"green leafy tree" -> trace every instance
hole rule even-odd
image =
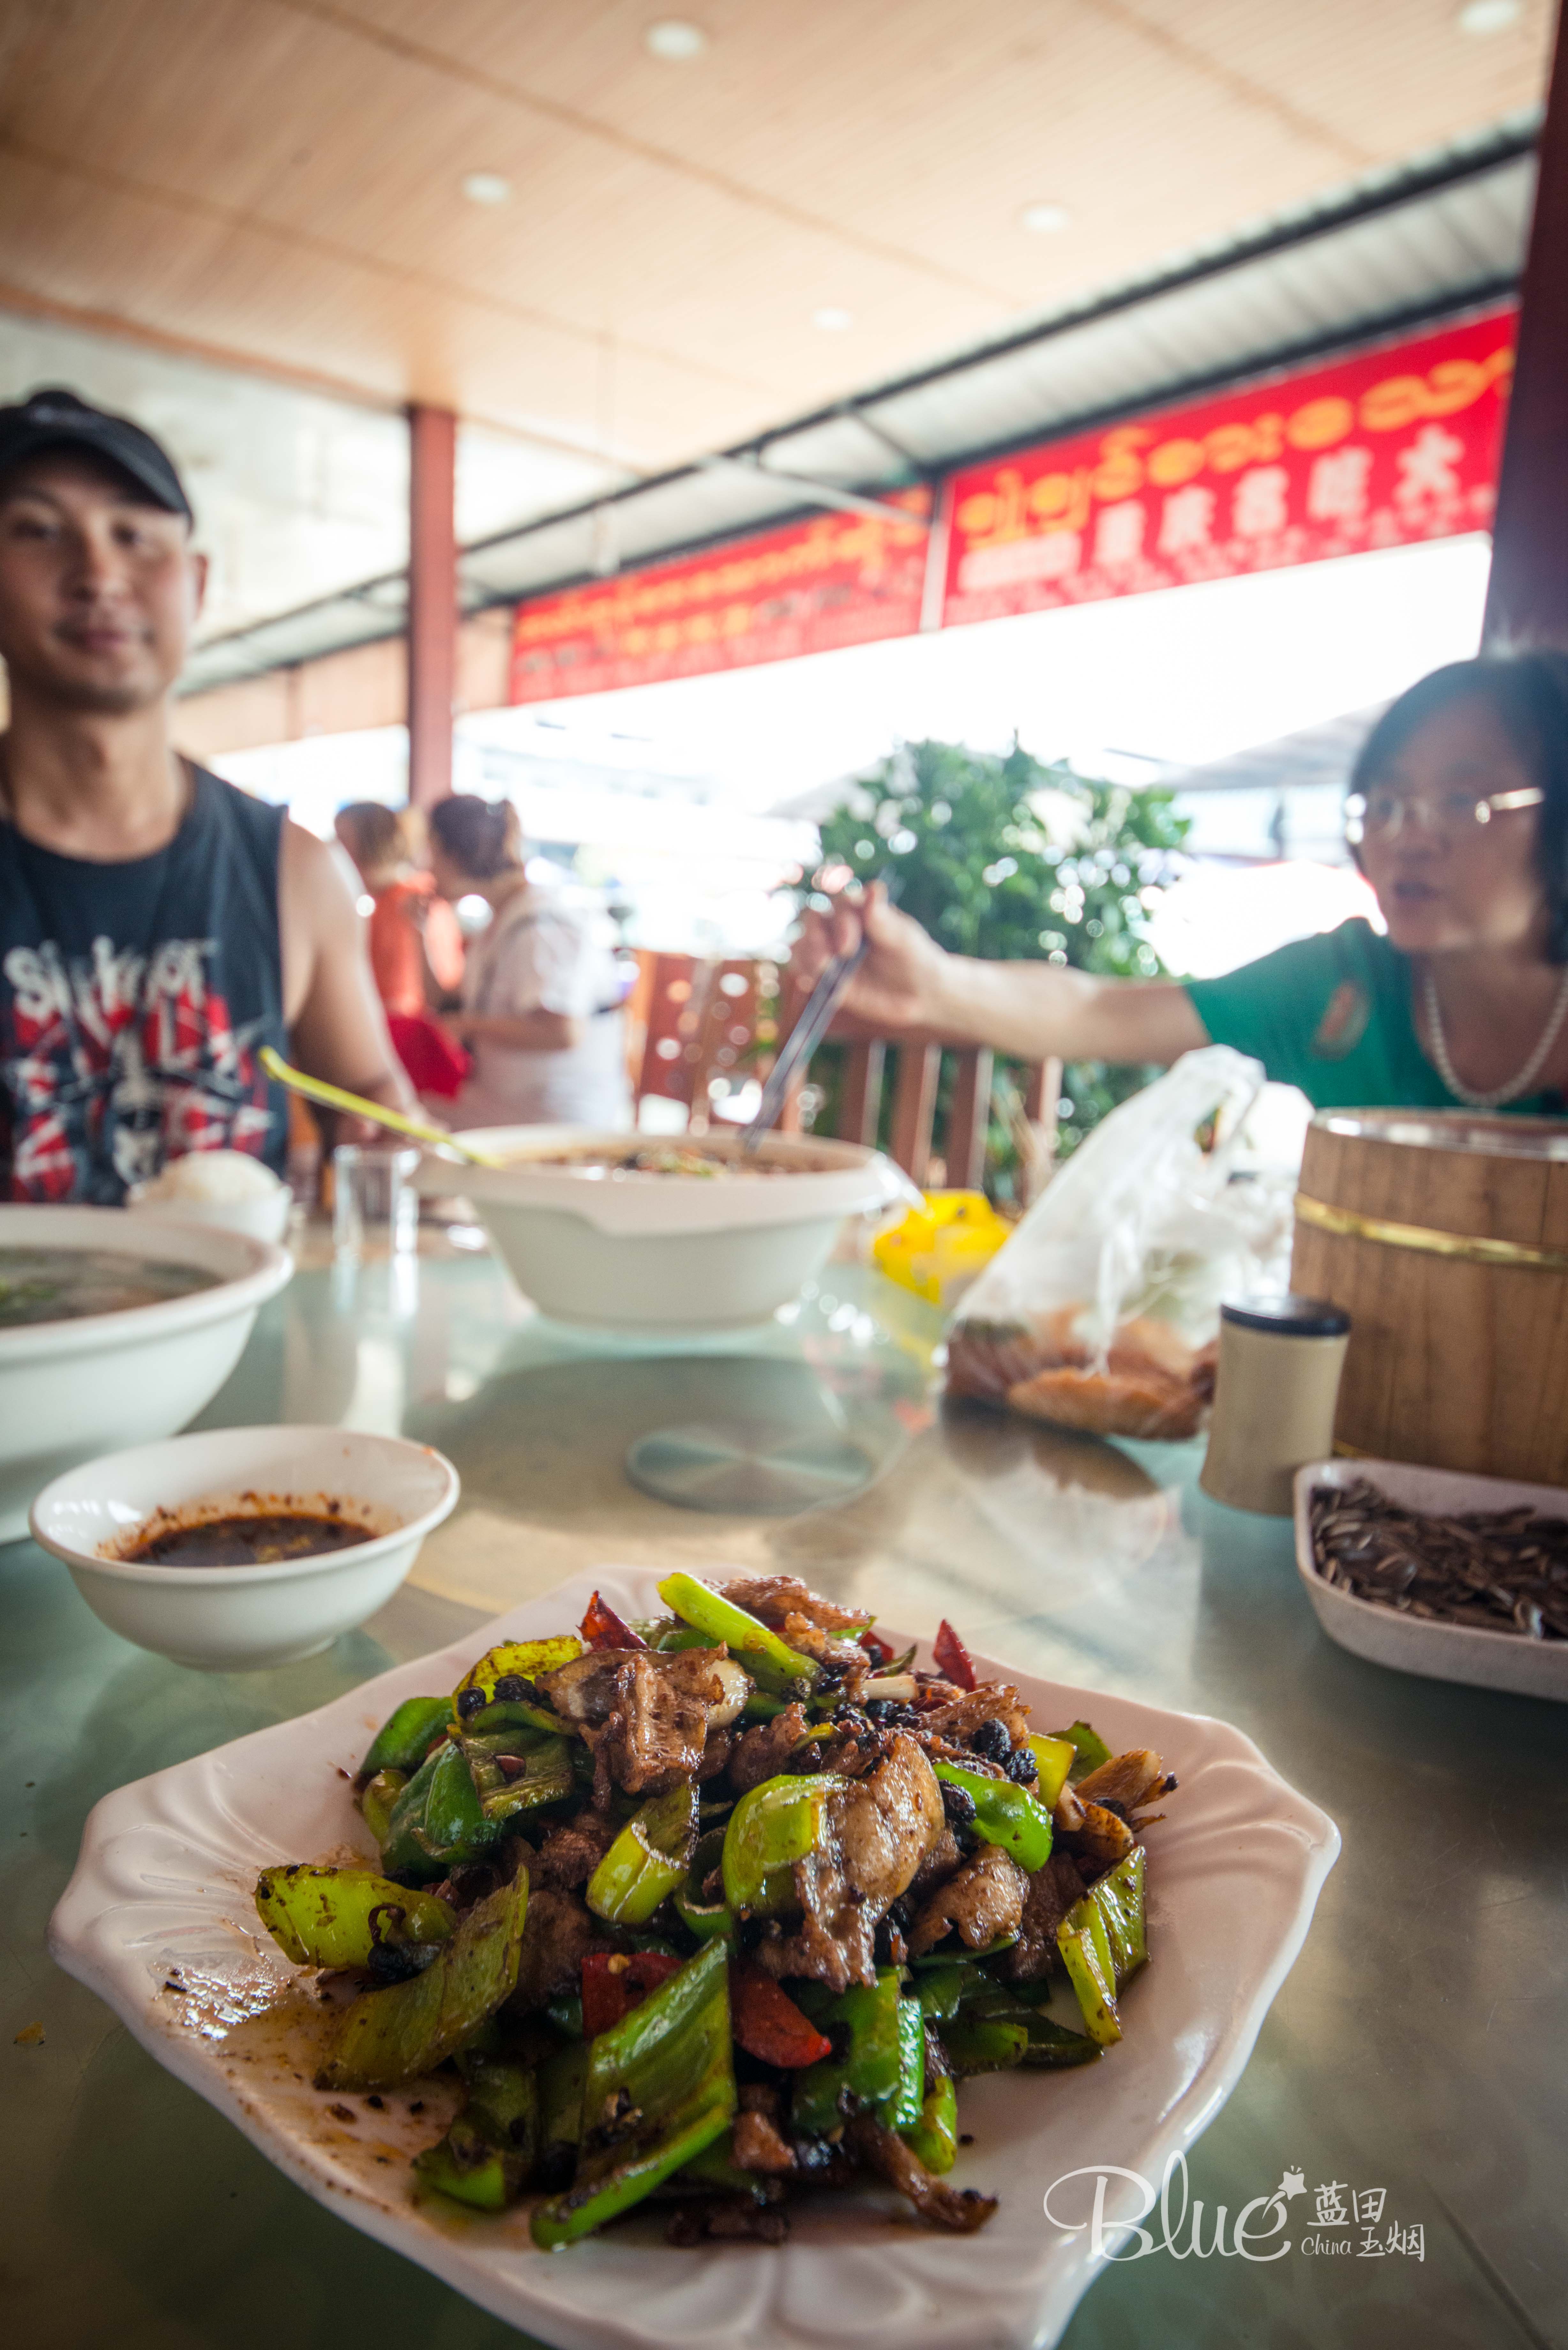
[[[820,827],[825,864],[843,864],[860,879],[896,882],[898,904],[950,951],[993,960],[1040,960],[1109,975],[1151,979],[1164,969],[1148,939],[1149,908],[1170,879],[1188,827],[1166,789],[1130,789],[1080,775],[1065,764],[1043,764],[1016,744],[1004,755],[981,754],[958,744],[927,741],[904,745],[873,773],[846,786],[843,803]],[[1068,1153],[1106,1112],[1147,1082],[1151,1071],[1075,1063],[1065,1071],[1058,1149]],[[1002,1191],[1008,1191],[1012,1157],[1004,1129],[992,1123],[992,1144]]]

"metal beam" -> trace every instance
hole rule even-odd
[[[795,472],[772,468],[752,455],[722,453],[705,456],[696,462],[698,470],[739,472],[762,480],[801,490],[813,503],[834,509],[929,530],[930,519],[887,501],[866,496]]]

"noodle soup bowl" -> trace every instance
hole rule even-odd
[[[65,1470],[109,1449],[166,1437],[185,1425],[211,1400],[239,1360],[260,1305],[287,1284],[294,1262],[282,1246],[192,1223],[155,1222],[109,1207],[0,1205],[0,1272],[12,1251],[60,1253],[65,1259],[103,1252],[195,1275],[208,1285],[119,1310],[0,1326],[0,1544],[26,1534],[29,1503],[43,1486]]]
[[[427,1152],[415,1180],[422,1194],[466,1196],[517,1287],[545,1315],[562,1323],[652,1336],[720,1332],[763,1324],[792,1300],[826,1263],[846,1219],[918,1205],[921,1196],[891,1160],[866,1147],[809,1137],[769,1136],[749,1159],[737,1134],[664,1137],[537,1126],[473,1130],[457,1139],[506,1162],[499,1167],[462,1166]],[[636,1147],[696,1151],[720,1170],[716,1176],[621,1170],[599,1163]]]
[[[30,1517],[35,1540],[65,1563],[84,1599],[101,1621],[128,1640],[199,1670],[246,1670],[284,1664],[317,1653],[388,1602],[405,1580],[426,1534],[446,1519],[458,1501],[461,1482],[450,1460],[427,1446],[396,1438],[307,1424],[205,1430],[122,1451],[71,1470],[40,1492]],[[367,1539],[342,1547],[256,1564],[210,1565],[148,1563],[130,1555],[139,1530],[278,1512],[337,1517],[362,1529]]]

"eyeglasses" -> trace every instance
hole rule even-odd
[[[1352,794],[1345,802],[1345,838],[1354,846],[1370,838],[1392,839],[1407,825],[1417,825],[1438,837],[1451,839],[1490,823],[1495,816],[1541,806],[1545,796],[1539,787],[1528,787],[1477,797],[1460,789],[1432,796],[1376,787],[1365,795]]]

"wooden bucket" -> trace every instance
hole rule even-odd
[[[1383,1109],[1319,1112],[1308,1130],[1297,1201],[1292,1289],[1341,1305],[1354,1317],[1335,1427],[1336,1451],[1532,1482],[1568,1485],[1568,1125],[1538,1119]]]

